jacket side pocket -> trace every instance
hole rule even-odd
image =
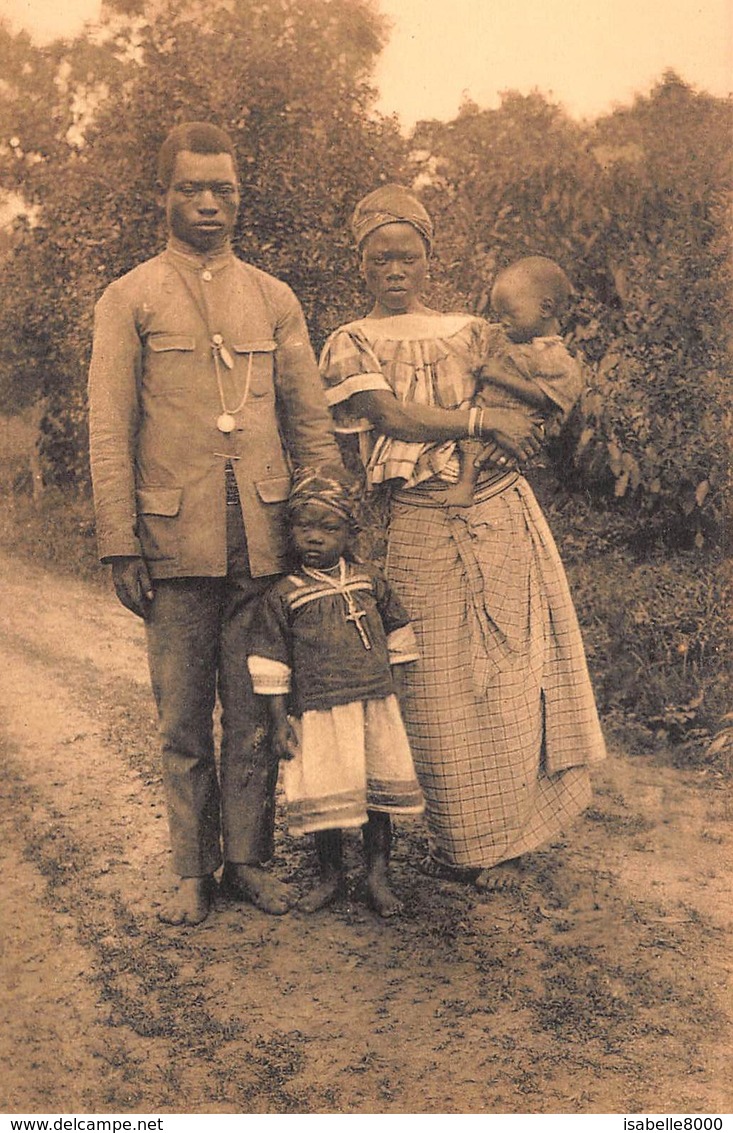
[[[137,524],[136,531],[141,544],[144,558],[149,561],[175,560],[178,556],[178,526],[177,521],[180,511],[183,492],[182,488],[147,488],[136,491],[137,511]]]
[[[283,503],[288,500],[291,483],[290,476],[280,476],[261,480],[255,482],[255,488],[258,496],[261,502],[269,504],[274,503]]]

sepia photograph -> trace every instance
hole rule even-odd
[[[515,0],[0,0],[0,1062],[0,1108],[8,1130],[191,1130],[206,1120],[418,1115],[520,1121],[500,1129],[541,1128],[552,1116],[614,1118],[606,1127],[723,1130],[733,1107],[733,594],[730,540],[733,420],[733,14],[726,0]]]

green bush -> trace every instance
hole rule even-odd
[[[628,734],[643,745],[661,741],[677,744],[693,743],[702,751],[725,723],[733,680],[733,651],[731,647],[730,614],[733,604],[730,563],[721,553],[695,549],[671,554],[665,546],[634,548],[635,529],[626,516],[555,489],[551,481],[537,485],[539,497],[556,538],[579,617],[600,712],[610,730]]]

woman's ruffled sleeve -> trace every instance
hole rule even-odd
[[[355,393],[373,390],[392,390],[382,371],[380,363],[368,342],[357,332],[341,329],[330,335],[323,349],[320,361],[320,368],[328,403],[333,407],[347,401]]]
[[[320,370],[326,393],[326,398],[334,417],[336,433],[358,436],[360,457],[365,466],[368,462],[373,442],[371,436],[373,425],[368,419],[354,416],[349,409],[349,400],[353,394],[373,390],[392,390],[383,373],[378,359],[367,341],[355,331],[340,329],[333,333],[325,343],[320,360]]]
[[[487,358],[502,355],[510,345],[504,327],[500,324],[486,322],[485,320],[477,318],[473,327],[472,352],[472,367],[476,375]]]

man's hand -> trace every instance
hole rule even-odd
[[[508,409],[484,410],[482,437],[487,437],[495,442],[508,457],[521,464],[537,454],[542,447],[543,429],[541,421],[532,421],[524,413]]]
[[[271,737],[271,749],[273,754],[279,760],[292,760],[298,752],[298,739],[295,731],[290,721],[286,719],[277,722],[273,727]]]
[[[112,560],[112,577],[115,590],[119,601],[128,609],[136,615],[144,619],[147,617],[154,594],[153,588],[146,563],[141,557],[133,556],[129,557],[118,557]]]

